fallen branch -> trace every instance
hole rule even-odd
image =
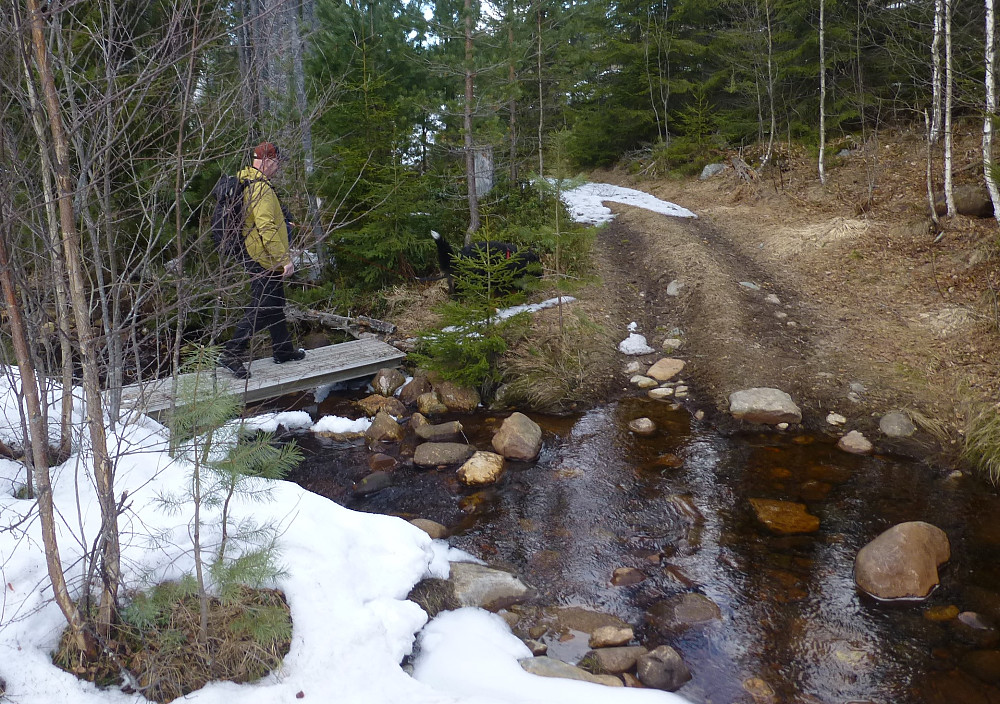
[[[352,317],[342,316],[330,313],[308,310],[297,306],[287,305],[285,311],[287,319],[296,322],[313,322],[329,328],[342,330],[357,338],[362,331],[367,330],[383,334],[390,334],[396,331],[396,325],[362,315]]]

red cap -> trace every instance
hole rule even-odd
[[[275,145],[269,142],[262,142],[254,148],[253,153],[255,159],[276,159],[279,155],[279,150]]]

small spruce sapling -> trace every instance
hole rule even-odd
[[[510,269],[502,251],[487,251],[487,255],[481,259],[455,258],[453,273],[458,300],[445,303],[441,308],[445,325],[442,329],[424,334],[419,350],[413,355],[418,364],[439,372],[447,379],[478,389],[483,398],[489,399],[501,380],[500,360],[521,329],[525,314],[502,318],[497,315],[497,308],[510,307],[516,298],[515,273]]]
[[[191,463],[191,481],[187,493],[179,495],[161,495],[160,501],[163,508],[179,512],[186,504],[194,506],[190,530],[201,613],[200,637],[203,647],[208,641],[208,593],[205,555],[211,554],[207,566],[214,590],[222,603],[230,604],[237,600],[244,586],[258,587],[281,574],[277,562],[277,526],[259,525],[251,516],[234,521],[231,510],[237,500],[265,501],[272,497],[272,480],[280,479],[301,461],[301,453],[293,442],[275,447],[273,434],[260,432],[248,435],[241,420],[234,420],[242,407],[238,398],[219,388],[215,374],[218,347],[198,347],[189,352],[184,366],[188,374],[179,387],[180,402],[170,417],[172,453]],[[214,543],[206,540],[208,534],[213,536]]]

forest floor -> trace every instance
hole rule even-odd
[[[674,355],[688,362],[682,375],[691,387],[692,399],[723,422],[730,392],[765,385],[787,391],[802,409],[806,427],[827,428],[825,417],[832,410],[848,418],[847,426],[877,437],[878,417],[891,410],[906,410],[924,431],[925,444],[953,457],[969,414],[1000,399],[1000,368],[997,364],[1000,237],[995,220],[958,216],[935,226],[928,214],[926,178],[926,146],[921,134],[888,134],[827,163],[827,185],[819,184],[814,156],[778,149],[780,169],[750,184],[740,180],[731,169],[710,179],[635,176],[618,169],[590,174],[590,180],[635,188],[694,211],[698,219],[669,217],[629,206],[607,203],[617,217],[597,235],[594,262],[596,281],[575,291],[577,309],[607,326],[617,342],[627,336],[626,325],[634,320],[654,348],[679,329],[683,345]],[[628,360],[614,352],[587,360],[587,378],[593,402],[634,392],[623,369]],[[973,128],[956,145],[956,183],[982,183],[980,151]],[[676,297],[665,293],[671,280],[684,284]],[[547,311],[534,326],[551,326],[553,312]]]

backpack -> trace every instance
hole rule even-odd
[[[222,175],[213,189],[212,194],[216,201],[211,220],[211,228],[214,245],[216,250],[224,260],[244,261],[247,257],[243,235],[244,221],[244,190],[253,181],[241,180],[234,176]]]

